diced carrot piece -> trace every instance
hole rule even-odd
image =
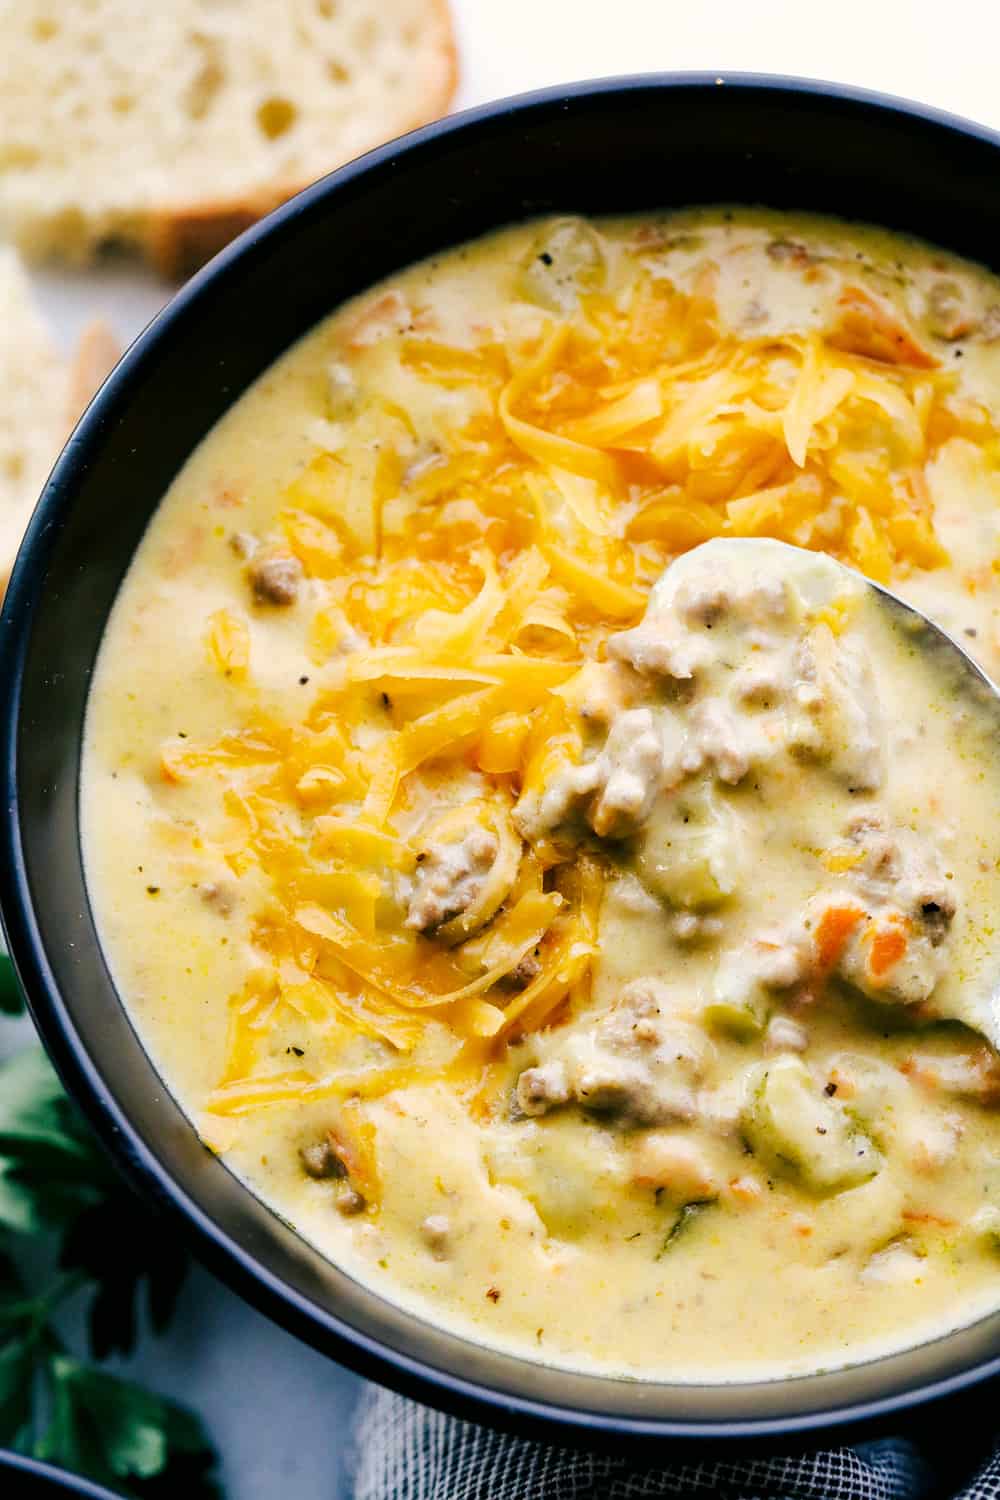
[[[930,1090],[935,1091],[940,1088],[941,1082],[939,1075],[931,1068],[926,1065],[922,1059],[913,1056],[902,1059],[898,1066],[899,1072],[904,1076]]]
[[[828,342],[836,348],[885,363],[908,365],[919,368],[935,368],[939,362],[917,340],[896,310],[885,304],[861,287],[851,286],[844,289],[838,300],[839,316],[836,326],[828,336]]]
[[[364,1197],[369,1207],[377,1207],[381,1195],[376,1153],[376,1134],[374,1125],[365,1119],[360,1101],[353,1097],[344,1102],[335,1127],[330,1129],[329,1134],[335,1150],[346,1170],[351,1186]]]
[[[872,939],[868,962],[869,969],[873,976],[881,977],[891,968],[900,961],[907,951],[908,940],[904,925],[897,921],[877,928]]]
[[[816,932],[817,965],[821,972],[828,973],[834,968],[855,928],[864,915],[861,909],[854,907],[829,907],[823,913]]]

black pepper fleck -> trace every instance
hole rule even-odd
[[[161,887],[153,885],[148,885],[146,889],[148,894],[152,896],[158,895]]]

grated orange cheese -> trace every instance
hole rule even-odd
[[[403,407],[372,398],[350,422],[356,464],[320,451],[286,485],[267,544],[292,550],[312,582],[308,651],[320,670],[300,722],[276,723],[254,701],[248,625],[228,609],[205,622],[211,658],[246,696],[244,724],[213,744],[166,741],[160,759],[166,781],[213,778],[233,831],[224,853],[235,872],[260,871],[273,898],[251,933],[262,973],[233,1004],[229,1063],[209,1108],[230,1117],[265,1105],[387,1090],[418,1075],[393,1056],[416,1048],[429,1025],[445,1025],[459,1043],[451,1076],[471,1078],[507,1039],[550,1023],[562,1006],[582,1003],[596,946],[603,872],[597,856],[568,858],[554,842],[514,849],[514,886],[483,932],[449,944],[408,930],[396,891],[422,826],[445,809],[481,800],[502,807],[582,757],[585,732],[573,681],[598,658],[607,635],[640,618],[649,587],[670,558],[715,535],[771,536],[827,551],[877,580],[948,562],[935,531],[926,471],[942,444],[957,435],[982,444],[998,441],[985,410],[964,397],[887,302],[847,285],[825,332],[744,338],[722,328],[715,300],[716,268],[706,264],[687,293],[640,270],[626,296],[590,293],[526,344],[473,324],[463,344],[449,345],[429,318],[395,340],[400,367],[437,392],[475,391],[477,402],[418,462],[404,462],[417,427]],[[323,1034],[367,1036],[387,1051],[368,1071],[273,1071],[259,1058],[268,1026],[289,1010]],[[518,992],[508,978],[529,954],[539,970]],[[367,343],[340,350],[348,364]]]

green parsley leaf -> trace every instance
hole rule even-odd
[[[30,1445],[34,1374],[34,1348],[32,1306],[10,1258],[0,1254],[0,1444],[25,1452]]]
[[[85,1364],[66,1351],[52,1324],[52,1313],[60,1302],[83,1291],[90,1292],[91,1341],[99,1352],[132,1348],[136,1333],[136,1302],[145,1286],[152,1325],[161,1330],[169,1319],[186,1266],[184,1253],[162,1222],[130,1194],[107,1163],[64,1093],[41,1048],[30,1048],[0,1066],[0,1443],[54,1461],[135,1498],[184,1494],[186,1500],[207,1500],[220,1494],[211,1473],[216,1458],[201,1423],[189,1412],[129,1381]],[[39,1290],[25,1285],[4,1245],[24,1245],[23,1266],[31,1265],[31,1237],[42,1231],[61,1234],[60,1272]]]
[[[97,1204],[116,1178],[84,1131],[42,1049],[33,1046],[0,1066],[0,1228],[24,1234],[67,1225],[90,1205]]]
[[[690,1201],[682,1206],[678,1211],[655,1258],[657,1260],[661,1259],[691,1227],[694,1222],[704,1210],[714,1205],[718,1201],[713,1198]]]
[[[23,997],[15,976],[13,967],[0,941],[0,1014],[15,1016],[22,1014],[24,1009]]]
[[[89,1312],[90,1346],[98,1360],[116,1351],[128,1353],[135,1345],[137,1309],[144,1287],[150,1320],[155,1331],[162,1332],[169,1324],[188,1266],[187,1253],[174,1235],[165,1231],[162,1221],[145,1207],[123,1184],[116,1184],[99,1202],[86,1208],[66,1231],[59,1264],[65,1269],[80,1269],[93,1281],[95,1289]]]
[[[0,1066],[0,1152],[44,1165],[61,1164],[67,1157],[79,1162],[92,1173],[98,1169],[104,1179],[103,1162],[97,1155],[43,1050],[38,1046],[25,1049]]]
[[[0,1227],[23,1234],[55,1228],[65,1233],[59,1264],[64,1268],[84,1271],[95,1287],[90,1312],[91,1349],[99,1359],[114,1351],[129,1352],[135,1344],[138,1302],[145,1286],[151,1322],[158,1332],[169,1322],[187,1268],[187,1256],[174,1235],[165,1231],[162,1221],[131,1193],[108,1166],[84,1130],[43,1051],[32,1047],[0,1067]]]
[[[87,1366],[60,1353],[47,1362],[53,1403],[50,1424],[35,1448],[38,1456],[121,1488],[123,1480],[134,1494],[146,1493],[141,1482],[166,1474],[174,1454],[211,1460],[211,1447],[198,1420],[168,1401],[125,1380]],[[195,1489],[185,1485],[185,1498],[218,1493],[210,1481]]]

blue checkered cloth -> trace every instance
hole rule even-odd
[[[792,1456],[724,1458],[641,1469],[612,1454],[562,1448],[505,1436],[438,1413],[376,1387],[366,1388],[355,1429],[354,1500],[697,1500],[700,1496],[725,1500],[947,1500],[1000,1500],[1000,1450],[988,1457],[969,1433],[955,1434],[954,1459],[964,1456],[968,1473],[949,1463],[947,1475],[939,1467],[940,1454],[930,1455],[911,1440],[887,1439]]]

